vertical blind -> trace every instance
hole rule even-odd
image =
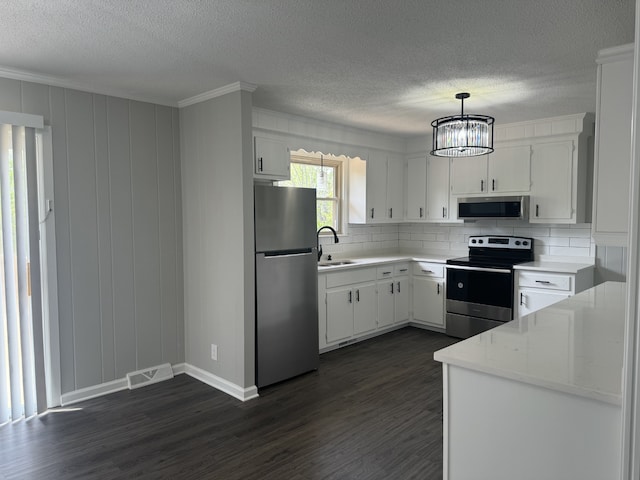
[[[44,375],[44,367],[42,317],[42,303],[40,291],[39,228],[37,209],[36,133],[34,128],[0,123],[0,359],[0,424],[36,414],[46,409],[46,393]]]

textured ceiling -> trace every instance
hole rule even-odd
[[[453,95],[460,90],[472,93],[464,111],[492,115],[501,123],[595,110],[596,56],[599,49],[633,42],[635,0],[184,0],[3,0],[0,18],[0,67],[52,77],[93,91],[106,92],[170,104],[241,80],[258,85],[253,97],[256,106],[405,135],[423,134],[435,117],[457,113],[460,105]]]

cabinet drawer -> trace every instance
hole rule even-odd
[[[555,290],[572,291],[573,285],[573,275],[569,274],[562,274],[539,272],[520,271],[519,274],[519,279],[518,283],[520,287],[534,287]]]
[[[375,281],[376,277],[376,268],[364,268],[366,269],[349,270],[347,271],[328,274],[326,280],[327,288],[331,288],[346,285],[370,281]]]
[[[415,262],[413,265],[413,274],[416,276],[427,276],[440,278],[444,278],[444,264],[439,264],[424,262]]]
[[[392,278],[394,275],[394,265],[392,264],[388,264],[383,266],[377,267],[377,279]]]
[[[394,265],[394,276],[404,276],[409,274],[409,263],[400,263]]]

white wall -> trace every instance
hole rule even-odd
[[[0,109],[41,115],[52,128],[54,183],[54,215],[56,227],[62,394],[124,377],[127,372],[165,362],[176,363],[184,361],[182,277],[181,194],[178,109],[39,84],[0,78]]]
[[[185,292],[186,357],[187,363],[243,388],[254,386],[254,351],[255,340],[253,198],[251,116],[251,94],[244,91],[237,91],[180,109],[183,185]],[[211,360],[211,343],[218,345],[218,361]]]

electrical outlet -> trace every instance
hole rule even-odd
[[[217,361],[218,357],[217,346],[216,344],[211,344],[211,358],[212,360]]]

